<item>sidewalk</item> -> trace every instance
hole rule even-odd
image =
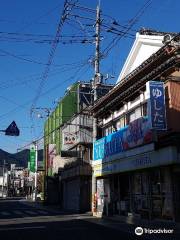
[[[163,229],[169,230],[173,230],[173,234],[171,234],[169,235],[169,239],[180,239],[180,223],[172,222],[174,221],[160,220],[149,220],[137,218],[130,216],[129,217],[123,216],[113,216],[109,217],[103,217],[103,219],[104,219],[111,222],[111,221],[117,225],[121,226],[123,230],[124,229],[128,229],[128,233],[130,231],[134,233],[136,228],[136,227],[140,227],[144,229],[144,231],[148,230],[165,230]],[[163,233],[159,234],[146,234],[146,237],[149,238],[153,237],[159,239],[164,237],[168,237],[168,235],[166,234],[161,234]]]
[[[126,223],[131,225],[135,225],[145,227],[152,227],[156,228],[161,227],[172,227],[177,228],[180,232],[180,221],[179,223],[168,220],[150,220],[138,218],[130,216],[120,216],[114,215],[116,216],[107,216],[109,217],[103,216],[104,220],[105,219],[118,222],[117,221]]]
[[[158,234],[146,234],[145,238],[152,239],[158,239],[158,240],[164,237],[169,237],[169,239],[180,239],[180,223],[176,223],[171,221],[157,221],[159,220],[150,221],[143,219],[121,216],[103,216],[103,218],[99,218],[94,216],[93,217],[91,212],[83,213],[85,214],[80,214],[70,211],[65,211],[61,209],[58,205],[45,205],[44,206],[42,202],[37,202],[29,201],[25,200],[27,201],[22,201],[24,204],[40,209],[51,211],[57,214],[62,215],[72,215],[72,217],[77,217],[77,219],[81,219],[81,220],[104,226],[110,228],[115,229],[120,231],[134,234],[136,227],[141,227],[144,229],[173,229],[174,233],[170,235]]]
[[[58,205],[44,205],[43,202],[36,202],[28,200],[22,200],[23,203],[27,205],[32,206],[36,208],[46,209],[47,210],[59,212],[59,214],[73,214],[86,215],[92,218],[93,219],[97,220],[97,222],[109,222],[113,223],[114,222],[115,224],[120,223],[124,225],[125,224],[131,226],[140,226],[146,228],[173,228],[177,230],[180,235],[180,221],[179,223],[171,221],[161,220],[154,220],[152,221],[144,219],[137,218],[130,216],[116,216],[118,215],[112,216],[104,216],[101,218],[93,216],[91,212],[88,212],[84,214],[79,213],[71,211],[66,210],[62,210],[60,206]]]

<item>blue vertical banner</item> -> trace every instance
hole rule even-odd
[[[93,160],[102,160],[104,157],[104,150],[105,142],[105,138],[105,137],[98,140],[93,143]]]
[[[149,97],[149,112],[148,114],[151,120],[151,125],[152,129],[159,130],[165,130],[167,129],[166,114],[165,95],[164,87],[164,83],[163,82],[153,81],[149,81],[146,86],[147,86],[147,90]]]

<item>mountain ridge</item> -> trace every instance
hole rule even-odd
[[[0,166],[2,166],[5,159],[6,164],[10,166],[10,164],[16,164],[17,167],[22,167],[26,168],[28,165],[29,153],[29,149],[27,149],[20,151],[16,153],[9,153],[2,149],[0,149]],[[43,159],[43,149],[39,149],[41,150],[38,150],[38,161],[42,161]]]

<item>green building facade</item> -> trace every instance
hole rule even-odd
[[[69,87],[64,96],[59,102],[54,111],[50,115],[46,121],[44,127],[44,149],[45,171],[45,176],[53,176],[52,169],[52,165],[53,159],[55,155],[61,155],[62,143],[62,139],[61,126],[69,120],[71,119],[74,114],[80,112],[85,109],[92,104],[93,100],[93,94],[92,87],[91,83],[85,82],[76,82],[70,87]],[[112,87],[112,85],[102,85],[98,89],[98,98],[106,94]]]
[[[50,149],[53,145],[55,150],[55,155],[60,155],[62,143],[62,134],[60,130],[60,126],[64,123],[68,121],[73,115],[75,113],[78,111],[78,89],[79,83],[77,82],[70,87],[63,98],[60,100],[57,106],[47,119],[44,126],[44,150],[45,170],[45,174],[49,176],[52,176],[52,164],[50,158],[50,156],[52,153]]]

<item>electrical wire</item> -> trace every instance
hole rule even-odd
[[[38,96],[41,97],[45,96],[56,89],[60,87],[62,87],[63,84],[67,82],[72,81],[73,78],[74,80],[79,72],[80,74],[80,72],[83,68],[84,67],[90,64],[89,63],[88,61],[84,61],[84,65],[83,63],[80,67],[79,65],[78,68],[72,75],[72,76],[61,82],[57,84],[53,87],[49,89],[43,93]],[[11,116],[13,112],[14,112],[18,113],[17,112],[19,108],[21,109],[33,102],[31,101],[34,99],[31,99],[29,100],[23,104],[22,105],[12,109],[9,111],[1,115],[0,116],[0,120],[2,120],[11,114]],[[77,77],[77,81],[78,79],[80,77]]]
[[[26,108],[24,106],[19,104],[12,100],[3,96],[0,96],[0,98],[6,101],[7,102],[15,105],[22,108]]]
[[[23,30],[28,28],[26,27],[29,27],[36,23],[37,25],[38,20],[39,20],[49,15],[56,10],[60,8],[59,7],[62,5],[60,4],[57,5],[53,8],[44,13],[36,18],[31,22],[26,24],[21,28],[18,30],[16,31],[19,32]]]
[[[37,44],[52,44],[53,40],[51,35],[51,38],[47,39],[42,38],[42,35],[39,35],[41,37],[38,37],[38,35],[31,35],[31,34],[24,35],[23,33],[22,37],[19,33],[16,37],[16,33],[7,33],[2,35],[0,32],[0,41],[12,42],[23,43],[29,43],[31,42]],[[79,42],[83,41],[86,36],[87,39],[87,35],[64,35],[63,37],[62,35],[58,41],[58,43],[62,43],[69,44],[77,42],[75,41]],[[89,39],[87,40],[91,40],[94,39],[94,36],[91,36],[91,34],[89,34]]]
[[[147,1],[146,1],[144,5],[140,8],[133,18],[129,21],[128,27],[124,32],[123,34],[122,32],[122,35],[115,37],[108,45],[103,51],[102,54],[103,56],[107,56],[111,49],[115,46],[116,46],[120,39],[126,35],[132,28],[136,23],[141,16],[142,16],[145,11],[151,4],[153,0],[149,0]]]
[[[135,23],[136,23],[138,19],[141,15],[143,11],[143,9],[142,9],[140,14],[137,13],[134,18],[129,21],[128,25],[123,27],[124,31],[121,31],[121,29],[114,28],[116,29],[109,29],[110,31],[109,30],[110,33],[118,35],[115,39],[114,37],[112,44],[108,45],[108,48],[103,49],[105,50],[104,56],[105,54],[106,56],[109,52],[117,43],[122,37],[132,37],[130,31],[133,30],[132,28]],[[39,87],[37,91],[37,94],[34,99],[32,106],[34,106],[36,103],[38,98],[43,96],[43,94],[41,94],[42,89],[44,85],[44,83],[46,79],[49,75],[49,70],[48,68],[53,65],[52,63],[52,59],[57,46],[54,45],[57,44],[60,42],[60,37],[59,40],[53,40],[52,48],[52,52],[50,52],[49,57],[47,64],[39,64],[47,66],[47,68],[45,70],[41,79],[42,80]],[[97,11],[91,9],[79,6],[72,4],[72,7],[73,5],[74,9],[83,10],[90,13],[94,13]],[[37,38],[37,42],[40,40],[39,43],[46,43],[48,39],[42,39],[42,40],[38,39]],[[108,25],[102,24],[102,27],[106,30],[108,30]],[[80,40],[75,39],[74,42],[68,42],[71,43],[81,43]],[[28,36],[27,41],[36,41],[29,37],[31,37],[32,36]],[[57,89],[57,85],[52,89],[50,89],[50,91],[55,89],[56,87]],[[70,77],[69,80],[70,80],[74,79],[74,75],[73,77]],[[69,20],[65,22],[68,24],[71,20],[67,19]],[[82,31],[82,27],[76,29]],[[18,60],[22,60],[27,61],[23,58],[21,59]],[[68,3],[69,6],[71,6],[71,4],[72,3]],[[63,82],[65,82],[69,79],[67,79]],[[152,1],[148,1],[146,2],[150,2]],[[6,54],[5,51],[4,54]],[[61,40],[62,42],[62,37]]]
[[[42,62],[30,59],[19,56],[8,51],[1,49],[0,48],[0,52],[1,52],[7,55],[17,59],[20,60],[27,62],[34,63],[34,64],[43,65],[47,66],[49,64],[47,63],[42,63]],[[58,67],[62,66],[60,65],[54,65],[52,66]]]
[[[39,74],[35,74],[33,75],[28,77],[27,80],[24,80],[24,76],[23,78],[22,76],[23,80],[23,81],[20,82],[18,78],[18,81],[13,81],[15,80],[10,81],[8,85],[7,83],[9,82],[7,80],[1,83],[0,88],[2,89],[6,89],[10,87],[11,88],[15,86],[15,87],[19,87],[20,85],[24,85],[26,86],[30,84],[34,84],[35,82],[40,80],[41,79],[41,75]],[[64,65],[64,67],[57,70],[59,71],[51,71],[51,74],[49,74],[49,77],[51,77],[61,74],[59,73],[64,73],[82,66],[86,63],[88,63],[88,58],[87,60],[75,63],[70,64],[63,64],[62,66]],[[67,67],[65,67],[65,66],[69,66]],[[38,77],[35,77],[36,76]]]
[[[62,13],[57,29],[55,37],[53,42],[52,45],[49,55],[46,68],[45,69],[43,73],[41,81],[38,88],[32,104],[31,109],[34,108],[40,95],[44,85],[45,81],[47,80],[51,65],[53,60],[60,36],[62,29],[63,26],[65,21],[66,20],[69,13],[72,10],[73,6],[70,9],[69,4],[66,0],[65,0],[63,9]]]
[[[29,147],[32,143],[33,141],[38,142],[44,140],[45,137],[50,136],[50,134],[51,134],[57,130],[60,129],[60,126],[58,127],[52,131],[47,135],[47,134],[42,136],[37,139],[36,137],[36,139],[32,141],[28,144],[22,147],[21,149]],[[78,69],[75,74],[75,75],[72,76],[75,76],[76,75],[83,69]],[[67,79],[65,80],[67,81],[72,79],[72,77],[71,77]],[[89,107],[85,107],[87,108],[83,109],[83,111],[87,109]],[[65,117],[72,117],[70,116],[62,116]],[[84,73],[88,70],[86,69]],[[55,88],[51,89],[49,90],[55,90],[53,89]],[[57,86],[56,84],[55,89]],[[47,91],[46,94],[48,93]],[[82,74],[81,75],[82,77]],[[78,77],[77,78],[78,80]]]
[[[74,9],[82,10],[90,13],[94,13],[92,14],[96,13],[96,10],[91,8],[85,7],[81,5],[74,4]],[[70,4],[68,5],[73,5],[71,4]]]
[[[57,127],[51,131],[47,134],[44,134],[40,137],[34,140],[37,144],[38,142],[43,140],[47,137],[51,135],[51,134],[55,132],[61,128],[61,125]],[[26,148],[30,146],[31,146],[31,145],[33,141],[31,141],[31,142],[20,148],[19,150]],[[89,106],[85,107],[80,113],[77,114],[81,114],[81,112],[82,112],[89,108]],[[60,116],[62,117],[66,117],[67,116]],[[69,116],[67,117],[72,117],[73,116]]]

